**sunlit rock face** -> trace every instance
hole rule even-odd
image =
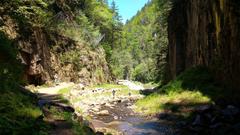
[[[85,84],[91,84],[102,83],[111,81],[111,75],[107,63],[105,59],[105,53],[103,49],[99,48],[94,50],[84,44],[80,44],[76,42],[71,39],[57,34],[51,35],[45,32],[43,28],[32,28],[32,34],[28,40],[28,42],[23,42],[19,50],[22,62],[26,64],[25,74],[27,81],[33,84],[42,84],[55,79],[59,81],[66,81],[79,82]],[[61,55],[69,51],[76,49],[76,47],[81,47],[81,50],[79,50],[79,60],[77,64],[79,68],[76,68],[76,64],[69,62],[62,62],[60,58]],[[57,74],[57,78],[53,77]],[[50,39],[50,35],[52,38]]]
[[[186,69],[198,65],[203,65],[209,67],[216,74],[216,78],[222,82],[226,85],[230,86],[234,89],[240,90],[240,79],[238,79],[240,75],[240,5],[240,0],[174,0],[173,4],[173,8],[170,13],[168,20],[169,26],[168,30],[169,38],[169,57],[170,77],[173,79],[180,73]]]
[[[82,83],[86,85],[110,82],[112,78],[107,62],[105,58],[105,52],[101,47],[93,49],[89,45],[85,44],[81,44],[68,37],[63,36],[56,32],[51,33],[47,31],[45,27],[32,26],[30,25],[22,26],[19,24],[6,13],[8,12],[0,12],[0,21],[2,20],[3,24],[0,27],[0,32],[2,32],[11,40],[13,44],[17,49],[17,54],[18,58],[21,62],[23,66],[23,75],[22,80],[27,83],[32,84],[38,85],[53,81],[55,80],[54,76],[57,74],[58,81],[67,81],[78,82]],[[61,55],[72,50],[74,50],[80,47],[79,52],[79,60],[75,65],[70,62],[62,62],[60,58]],[[7,59],[1,54],[0,59]],[[76,69],[76,64],[80,68]],[[21,30],[20,27],[25,27]]]

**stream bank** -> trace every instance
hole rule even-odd
[[[83,116],[86,119],[90,121],[95,130],[101,132],[106,133],[110,133],[116,135],[143,135],[147,134],[152,135],[171,135],[175,133],[174,127],[174,123],[170,123],[169,121],[161,121],[154,117],[145,117],[143,113],[138,113],[134,111],[136,107],[134,103],[145,96],[141,94],[144,91],[142,86],[138,86],[137,84],[133,84],[132,82],[122,83],[124,81],[121,81],[121,84],[108,84],[91,87],[82,88],[80,85],[77,85],[72,88],[71,89],[68,94],[64,94],[66,98],[70,99],[70,101],[73,105],[79,115]],[[113,95],[112,91],[115,91],[115,94]]]
[[[137,86],[134,88],[141,88],[141,89],[130,89],[129,87],[122,84],[106,84],[95,86],[89,87],[85,87],[81,84],[74,84],[70,83],[68,84],[64,83],[60,83],[58,86],[49,88],[40,88],[37,90],[39,93],[50,94],[57,94],[62,95],[63,98],[68,100],[71,105],[75,109],[75,113],[79,118],[79,122],[82,122],[86,124],[94,130],[99,133],[118,135],[173,135],[175,132],[174,123],[167,121],[160,120],[154,117],[145,117],[142,113],[138,113],[134,111],[136,107],[134,103],[145,96],[140,93],[144,93],[143,91],[141,87],[134,84],[133,86]],[[134,83],[126,83],[128,84],[132,84]]]

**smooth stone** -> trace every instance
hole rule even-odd
[[[97,114],[102,116],[106,116],[110,114],[108,110],[103,110],[97,113]]]

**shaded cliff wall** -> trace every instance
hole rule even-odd
[[[169,61],[170,75],[173,80],[179,73],[187,69],[194,66],[201,65],[209,67],[216,75],[217,79],[224,84],[230,86],[234,89],[240,90],[240,78],[239,80],[240,72],[240,4],[240,0],[173,0],[173,7],[170,13],[168,20],[169,28],[168,27],[169,41]]]

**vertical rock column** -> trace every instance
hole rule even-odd
[[[236,0],[175,0],[173,3],[173,7],[170,13],[168,21],[169,26],[168,30],[169,38],[169,59],[170,75],[173,80],[174,77],[186,69],[199,65],[202,65],[208,67],[214,71],[217,79],[227,85],[232,87],[234,89],[240,90],[240,79],[237,78],[240,76],[240,8],[240,1]]]

